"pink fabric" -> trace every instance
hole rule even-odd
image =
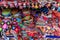
[[[2,26],[4,30],[5,29],[7,28],[7,24],[5,24]]]

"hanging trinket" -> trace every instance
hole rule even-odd
[[[38,3],[36,3],[34,8],[37,9],[38,7]]]

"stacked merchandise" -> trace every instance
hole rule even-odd
[[[3,1],[1,1],[0,6],[0,38],[6,40],[56,40],[56,38],[60,38],[60,3],[58,2],[42,2],[40,3],[37,1],[38,2],[34,1],[29,2],[28,0],[26,1],[21,1],[17,0],[19,1],[11,1],[13,2],[9,1],[10,2],[6,1],[1,2]]]

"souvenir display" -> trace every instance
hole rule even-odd
[[[52,0],[51,1],[47,1],[43,0],[44,1],[40,0],[0,0],[0,40],[58,40],[59,37],[60,39],[60,3],[56,1],[52,1]]]

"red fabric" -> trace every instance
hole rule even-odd
[[[60,12],[54,11],[53,10],[52,15],[53,15],[58,18],[60,18]]]
[[[34,33],[29,32],[28,35],[33,37],[34,35]]]
[[[20,34],[19,36],[18,34],[18,40],[22,39],[21,38]]]
[[[19,31],[18,27],[17,29],[16,27],[15,32],[18,33]]]
[[[55,0],[58,2],[60,2],[60,0]]]
[[[13,0],[5,0],[8,1],[15,1]]]
[[[33,2],[37,2],[37,0],[32,0]]]
[[[47,17],[43,17],[43,18],[46,22],[48,19]]]
[[[54,14],[51,15],[53,16],[51,17],[56,18]]]

